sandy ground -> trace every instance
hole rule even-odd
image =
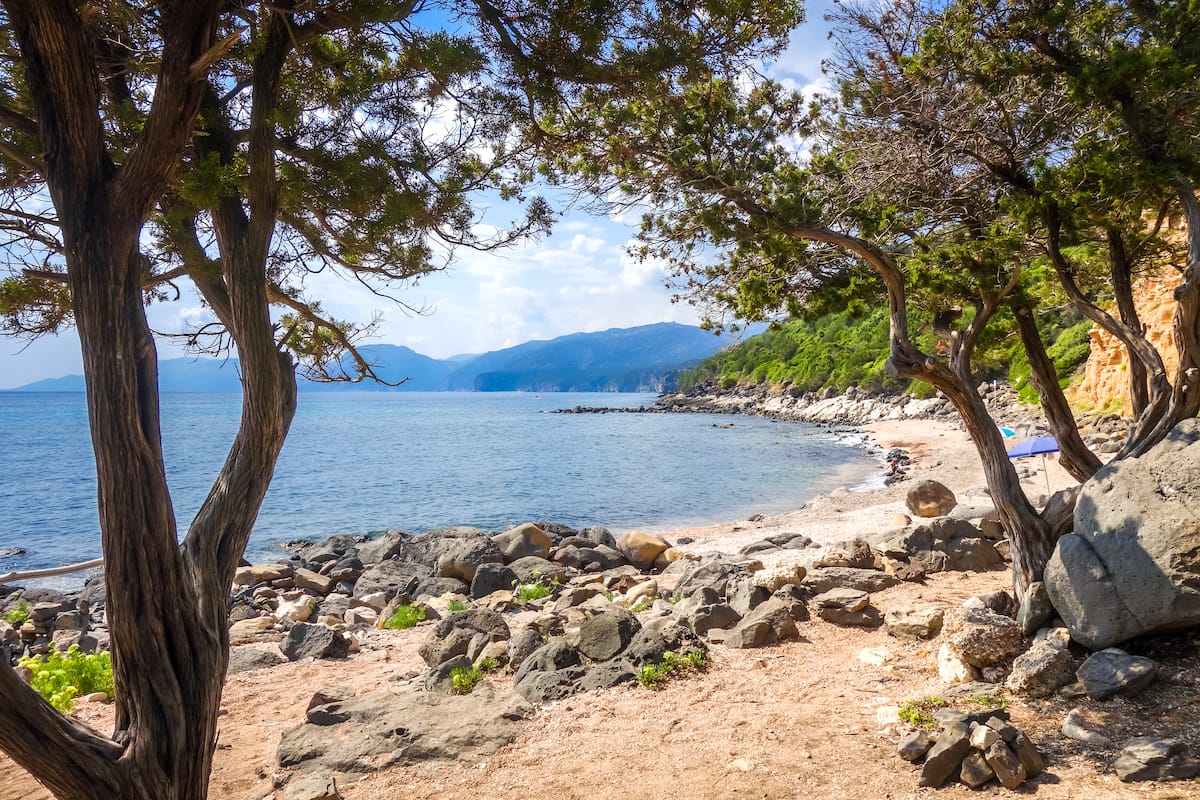
[[[975,794],[959,784],[936,790],[917,788],[917,769],[894,755],[902,730],[887,710],[903,701],[941,692],[934,661],[935,643],[894,640],[883,630],[844,629],[819,621],[800,623],[802,641],[756,650],[713,649],[713,662],[707,672],[657,692],[630,685],[543,705],[514,743],[483,759],[395,768],[340,787],[346,800],[381,798],[497,798],[561,800],[603,798],[803,798],[815,800],[989,796],[1009,793],[993,786]],[[347,661],[297,663],[231,677],[227,683],[210,798],[274,798],[275,749],[281,734],[301,720],[309,697],[321,686],[349,683],[361,692],[378,688],[390,678],[417,675],[423,666],[415,651],[430,622],[408,632],[373,631],[362,651]],[[1116,751],[1090,748],[1062,737],[1056,731],[1074,702],[1056,699],[1034,703],[1012,700],[1013,721],[1027,731],[1047,756],[1047,772],[1020,792],[1053,799],[1168,798],[1200,797],[1200,782],[1122,785],[1105,767]],[[696,540],[683,549],[731,551],[771,533],[797,530],[825,543],[880,529],[903,511],[904,481],[897,486],[856,493],[841,491],[809,503],[805,509],[764,519],[674,532]],[[1200,753],[1200,726],[1196,714],[1200,669],[1195,640],[1183,635],[1155,644],[1166,666],[1156,687],[1134,701],[1083,702],[1083,709],[1116,741],[1147,734],[1178,736]],[[905,422],[873,425],[871,434],[883,447],[907,447],[915,460],[911,477],[933,477],[949,485],[964,502],[986,502],[977,457],[963,433],[947,425]],[[934,575],[924,584],[903,584],[872,596],[880,611],[920,601],[955,606],[968,597],[1008,585],[1008,573]],[[47,796],[17,767],[0,758],[0,800],[28,800]],[[88,703],[74,712],[102,730],[113,722],[110,706]],[[1039,458],[1028,460],[1038,469],[1025,482],[1031,497],[1046,491]],[[1048,461],[1052,488],[1070,481],[1057,464]],[[873,666],[859,657],[866,648],[882,654],[887,663]]]

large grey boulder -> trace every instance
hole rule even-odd
[[[613,607],[584,621],[579,629],[577,647],[582,654],[595,661],[605,661],[613,658],[627,647],[641,626],[636,616],[628,610],[613,605]]]
[[[514,694],[497,690],[485,681],[469,695],[440,694],[409,689],[378,691],[327,705],[319,720],[341,720],[331,726],[306,722],[284,733],[277,750],[278,764],[310,772],[342,772],[357,776],[400,764],[413,764],[435,760],[461,763],[491,753],[514,740],[521,728],[520,721],[533,714],[533,706]]]
[[[1060,538],[1043,576],[1052,604],[1071,630],[1072,639],[1096,651],[1141,634],[1200,624],[1200,420],[1192,419],[1181,422],[1165,439],[1140,458],[1129,458],[1104,466],[1081,488],[1075,511],[1074,532]]]
[[[419,647],[419,653],[427,665],[434,667],[454,657],[461,655],[472,655],[472,651],[481,649],[487,643],[509,640],[511,634],[507,624],[499,613],[486,609],[478,608],[449,614],[436,624]]]
[[[376,592],[383,592],[389,600],[400,594],[412,594],[421,579],[432,576],[431,570],[426,566],[394,560],[385,560],[365,570],[354,586],[354,598],[361,598]]]
[[[441,536],[438,548],[435,569],[436,574],[441,577],[456,578],[470,584],[474,578],[478,567],[485,563],[503,563],[505,559],[500,547],[487,536],[480,533],[457,536]]]
[[[950,513],[957,503],[954,493],[946,486],[936,481],[927,479],[918,482],[909,490],[906,496],[906,505],[913,514],[919,517],[934,517],[943,516]]]

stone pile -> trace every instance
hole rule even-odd
[[[94,603],[86,592],[66,593],[51,589],[13,590],[0,601],[0,646],[8,648],[13,664],[22,657],[30,655],[44,655],[54,650],[63,652],[77,644],[82,652],[93,652],[107,648],[109,636],[103,611],[103,603]],[[15,622],[6,621],[11,613]]]
[[[1039,775],[1044,768],[1042,756],[1027,735],[1008,722],[1006,718],[988,711],[985,719],[974,719],[978,716],[944,709],[934,715],[938,726],[934,734],[920,729],[901,740],[898,750],[901,757],[913,763],[921,763],[919,786],[937,788],[954,778],[973,789],[978,789],[994,781],[1008,789],[1016,789],[1025,781]]]

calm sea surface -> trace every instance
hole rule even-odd
[[[333,395],[304,394],[247,552],[248,559],[275,557],[279,543],[294,539],[398,529],[415,532],[459,524],[495,529],[530,520],[549,519],[575,527],[602,524],[617,532],[635,528],[662,530],[787,510],[836,487],[870,483],[880,472],[879,460],[857,446],[860,440],[807,426],[743,417],[677,414],[549,414],[552,409],[578,406],[633,406],[651,403],[652,394],[412,393],[341,393]],[[0,548],[23,547],[25,555],[0,558],[0,572],[49,567],[100,555],[93,462],[83,394],[0,393]],[[163,396],[163,432],[168,475],[181,531],[185,529],[220,467],[237,426],[240,397],[221,394],[167,394]]]

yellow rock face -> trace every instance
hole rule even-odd
[[[657,557],[670,547],[669,543],[660,536],[639,531],[632,531],[616,539],[618,548],[629,561],[639,567],[647,568],[653,565]]]
[[[1127,415],[1131,406],[1129,388],[1129,358],[1124,346],[1112,335],[1094,325],[1091,331],[1091,351],[1084,367],[1083,380],[1067,393],[1071,402],[1095,410],[1117,411]],[[1159,276],[1142,280],[1134,288],[1134,299],[1140,320],[1145,327],[1148,340],[1160,353],[1170,377],[1178,366],[1175,333],[1173,327],[1175,307],[1173,292],[1179,279],[1169,273]]]

